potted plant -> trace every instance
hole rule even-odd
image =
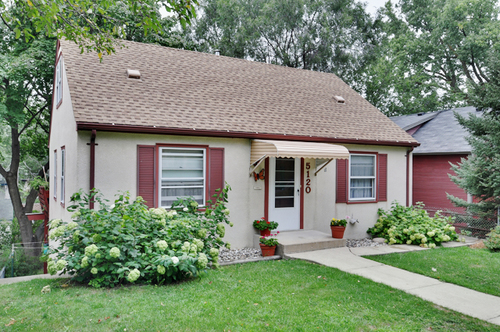
[[[333,238],[337,238],[342,239],[344,234],[347,223],[347,219],[340,219],[332,218],[331,222],[330,223],[332,235]]]
[[[269,236],[264,236],[260,237],[260,242],[259,244],[262,252],[262,256],[272,256],[275,254],[276,246],[278,245],[278,241],[276,238],[272,238],[273,235],[267,235]],[[275,233],[274,236],[276,235]]]
[[[272,233],[269,232],[277,228],[279,224],[277,222],[271,221],[266,221],[264,217],[260,218],[262,219],[254,220],[253,224],[254,228],[255,228],[260,231],[261,236],[268,236]]]

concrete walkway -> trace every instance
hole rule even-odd
[[[422,248],[416,246],[397,245],[393,246],[385,246],[354,248],[339,248],[320,250],[285,255],[290,258],[301,259],[336,268],[342,271],[361,276],[403,291],[439,305],[470,316],[481,319],[493,324],[500,325],[500,297],[490,295],[459,286],[447,283],[428,277],[390,266],[360,257],[360,255],[374,255],[388,253],[421,250]]]

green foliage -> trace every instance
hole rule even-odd
[[[367,78],[365,95],[369,101],[388,115],[407,114],[432,111],[465,105],[469,93],[466,81],[481,83],[494,78],[487,70],[489,66],[486,62],[490,48],[500,45],[500,7],[497,0],[401,0],[396,2],[387,2],[381,13],[384,31],[381,46],[374,50],[376,61],[370,63],[365,73]]]
[[[11,253],[12,251],[8,248],[4,248],[7,249],[3,251],[0,256],[0,269],[6,267],[5,273],[5,277],[11,277],[12,265],[14,263],[14,273],[13,277],[27,276],[31,275],[42,274],[43,272],[43,264],[38,256],[28,256],[23,248],[16,248],[14,251],[14,258],[12,261]]]
[[[272,235],[264,236],[260,237],[259,242],[264,245],[269,246],[277,246],[278,244],[278,240],[275,238],[272,237],[277,235],[275,234],[270,234]]]
[[[32,189],[39,190],[42,186],[42,188],[49,189],[49,182],[45,179],[39,176],[38,176],[29,182]]]
[[[168,211],[162,208],[148,209],[141,197],[132,202],[128,194],[120,194],[112,206],[107,206],[105,201],[97,193],[91,193],[100,208],[93,210],[87,208],[91,197],[80,192],[72,196],[73,205],[67,210],[74,211],[73,221],[63,225],[59,219],[51,221],[49,239],[59,241],[58,248],[51,248],[49,254],[56,254],[57,259],[48,261],[49,272],[54,273],[61,270],[75,275],[74,280],[81,282],[85,282],[94,287],[113,287],[126,282],[134,282],[159,284],[175,282],[196,276],[206,268],[210,261],[214,267],[218,266],[219,248],[230,246],[221,239],[224,235],[224,224],[231,224],[228,219],[229,212],[225,206],[230,187],[226,185],[203,212],[197,210],[198,204],[191,198],[182,198],[173,204],[174,209]]]
[[[374,226],[366,231],[374,237],[381,237],[386,239],[389,244],[413,244],[432,248],[441,243],[458,239],[455,229],[452,225],[452,217],[443,217],[437,211],[434,217],[430,217],[420,204],[415,206],[405,207],[397,202],[393,202],[391,210],[387,211],[380,209],[378,211],[379,218]]]
[[[483,241],[486,247],[492,251],[500,251],[500,226],[496,226],[491,232],[487,234],[487,238]]]
[[[330,226],[341,226],[346,227],[347,224],[347,220],[345,219],[338,219],[332,218],[331,223],[330,221]]]
[[[374,54],[373,50],[378,42],[378,22],[374,22],[361,3],[353,0],[228,0],[206,0],[201,5],[203,15],[194,22],[190,35],[195,48],[200,51],[213,53],[217,48],[222,55],[249,59],[291,67],[326,72],[333,72],[359,91],[364,79],[364,68]]]
[[[82,51],[96,51],[100,59],[105,54],[112,54],[117,44],[116,38],[124,38],[129,24],[144,30],[145,35],[159,33],[164,26],[163,21],[158,12],[159,6],[174,14],[182,25],[190,24],[191,20],[196,16],[194,6],[198,4],[198,0],[167,0],[159,2],[152,0],[147,0],[139,2],[134,0],[117,1],[111,0],[82,0],[72,1],[70,5],[64,0],[54,0],[50,1],[39,0],[15,1],[16,5],[20,7],[24,17],[32,22],[32,26],[26,26],[15,16],[10,15],[8,4],[0,2],[0,13],[5,21],[9,22],[16,39],[21,37],[27,41],[35,37],[39,32],[51,37],[64,38],[76,42],[80,47]]]
[[[475,106],[485,109],[481,117],[472,115],[467,118],[457,115],[458,122],[470,133],[467,140],[471,147],[471,155],[456,165],[452,165],[452,169],[457,175],[449,177],[459,186],[476,198],[472,203],[450,195],[449,197],[455,205],[468,208],[472,212],[476,213],[483,217],[494,217],[500,204],[500,86],[500,46],[490,49],[488,61],[488,72],[489,80],[478,84],[470,83],[472,100]]]
[[[264,217],[260,218],[262,219],[254,220],[253,224],[254,225],[252,226],[258,230],[265,230],[267,229],[272,230],[276,229],[279,225],[277,222],[273,221],[266,221]]]

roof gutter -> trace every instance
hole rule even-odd
[[[94,197],[93,192],[95,188],[95,146],[98,145],[95,141],[96,137],[96,129],[92,129],[90,143],[86,144],[90,146],[90,172],[89,177],[90,181],[89,186],[91,196],[89,204],[89,209],[94,209]]]
[[[421,144],[417,142],[407,141],[362,140],[358,139],[351,139],[324,137],[305,136],[281,134],[255,133],[251,132],[218,131],[208,130],[151,127],[107,124],[100,124],[84,122],[77,122],[77,130],[97,130],[109,132],[120,132],[150,134],[175,135],[195,136],[214,137],[241,138],[297,141],[351,144],[378,145],[391,146],[400,146],[415,147]]]

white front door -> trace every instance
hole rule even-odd
[[[300,158],[270,158],[269,167],[270,165],[269,176],[269,220],[278,222],[279,226],[277,230],[281,231],[288,230],[296,230],[300,229]]]

